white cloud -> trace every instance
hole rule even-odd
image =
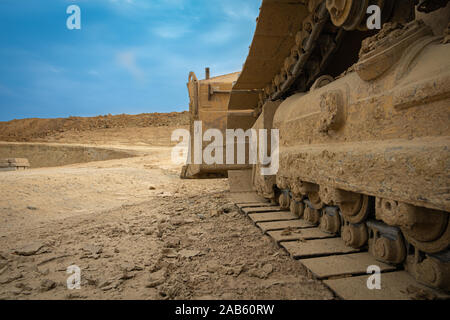
[[[130,51],[123,51],[118,53],[117,52],[116,59],[117,63],[126,70],[137,80],[142,81],[144,77],[144,73],[142,69],[137,65],[135,52]]]
[[[156,35],[161,38],[168,39],[177,39],[190,32],[190,30],[189,26],[185,25],[171,25],[167,24],[165,25],[161,25],[156,27],[152,29],[152,32]]]
[[[235,19],[249,20],[254,21],[257,17],[259,13],[259,12],[253,9],[247,4],[243,3],[239,3],[239,5],[236,4],[238,3],[224,1],[221,6],[222,6],[222,10],[224,14],[230,18]]]
[[[96,70],[89,70],[88,73],[89,75],[94,76],[98,76],[101,74]]]
[[[60,73],[65,69],[51,65],[49,65],[48,70],[53,73]]]
[[[211,30],[201,35],[201,39],[204,43],[212,45],[222,45],[228,43],[232,38],[234,34],[235,30],[234,30],[236,26],[232,24],[222,24]]]

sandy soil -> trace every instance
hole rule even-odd
[[[0,298],[5,299],[324,299],[334,299],[333,295],[321,282],[307,278],[307,271],[260,232],[248,219],[237,212],[227,196],[228,185],[226,180],[179,180],[179,167],[170,163],[169,127],[159,128],[130,128],[91,130],[81,134],[65,133],[57,139],[54,135],[46,141],[95,145],[107,145],[139,151],[143,156],[132,158],[79,164],[62,167],[34,169],[25,171],[0,173]],[[67,267],[77,265],[81,271],[81,290],[69,290],[66,285]]]

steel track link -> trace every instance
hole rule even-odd
[[[239,211],[254,223],[263,233],[269,237],[282,248],[288,252],[293,259],[299,260],[313,278],[320,280],[339,298],[347,300],[401,300],[424,299],[450,299],[450,295],[427,287],[418,283],[406,272],[397,267],[378,261],[368,253],[366,249],[356,249],[346,246],[339,236],[326,233],[296,216],[289,211],[283,210],[278,206],[268,203],[249,203],[241,202],[235,204]],[[381,289],[369,289],[367,283],[372,274],[367,272],[370,266],[377,266],[380,271]]]

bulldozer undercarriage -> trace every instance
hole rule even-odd
[[[319,210],[313,208],[307,198],[302,201],[293,200],[289,193],[282,192],[279,201],[284,207],[268,202],[237,202],[237,206],[250,220],[276,243],[287,251],[294,259],[298,259],[308,270],[312,276],[323,281],[341,299],[448,299],[449,295],[445,293],[449,284],[449,274],[448,251],[435,254],[425,253],[419,248],[406,241],[402,232],[405,227],[394,227],[376,220],[368,213],[374,206],[365,206],[358,200],[361,205],[354,216],[368,216],[359,223],[350,223],[343,214],[339,206],[325,206]],[[367,285],[371,275],[369,271],[371,266],[376,266],[380,272],[381,290],[370,290]],[[439,235],[430,236],[428,244],[435,245],[448,239],[449,224],[447,220],[445,230]],[[416,227],[431,230],[443,229],[442,223],[435,223]],[[410,233],[407,237],[416,241],[418,237]],[[363,202],[372,200],[366,196],[361,196]],[[289,209],[285,208],[289,203]]]
[[[254,108],[256,116],[265,119],[265,106],[276,101],[280,104],[271,125],[280,129],[280,171],[276,176],[258,177],[259,165],[253,165],[252,188],[261,198],[235,198],[237,207],[265,233],[307,267],[313,276],[323,280],[339,296],[346,299],[404,299],[414,294],[424,299],[449,298],[450,284],[450,224],[448,199],[442,200],[448,192],[448,177],[433,186],[441,196],[435,198],[431,193],[413,194],[398,191],[388,183],[385,174],[379,182],[379,189],[372,189],[361,179],[366,171],[376,170],[377,162],[368,156],[371,147],[353,144],[343,137],[341,145],[349,145],[347,152],[333,149],[343,131],[343,122],[351,123],[349,97],[335,84],[337,79],[349,79],[346,88],[376,92],[377,80],[388,73],[394,73],[392,87],[408,75],[411,62],[431,44],[448,43],[448,26],[441,36],[434,36],[424,23],[414,18],[416,5],[420,12],[433,12],[446,6],[448,1],[341,0],[311,0],[299,1],[307,10],[294,33],[291,46],[284,59],[277,57],[275,62],[281,67],[265,85],[250,85],[251,74],[258,72],[251,69],[252,48],[258,46],[256,34],[246,65],[232,91],[230,109],[243,109],[237,102],[240,89],[257,91],[257,99],[247,98],[245,108]],[[401,112],[419,104],[444,103],[435,107],[443,117],[448,116],[449,90],[448,73],[442,72],[441,80],[433,79],[435,91],[425,81],[415,83],[414,88],[402,85],[388,102],[396,111]],[[441,154],[435,158],[443,163],[432,176],[445,175],[448,170],[448,121],[446,129],[428,134],[437,139],[426,141],[427,134],[417,137],[420,147],[408,146],[410,137],[390,145],[381,138],[372,148],[386,150],[406,150],[393,155],[398,162],[426,152]],[[367,30],[365,22],[367,6],[377,4],[382,10],[383,30]],[[369,290],[367,286],[368,267],[374,265],[380,268],[383,290]],[[321,112],[311,111],[302,117],[298,108],[291,107],[296,103],[305,106],[313,103],[313,94],[321,101]],[[258,24],[267,23],[266,12],[276,6],[276,1],[263,1]],[[355,167],[354,181],[339,169],[352,167],[351,161],[370,164]],[[369,116],[377,120],[385,116],[379,107]],[[381,104],[376,101],[379,90],[377,97],[361,99],[365,103]],[[356,151],[351,160],[345,157],[361,146],[361,158]],[[360,133],[359,139],[369,141],[374,137]],[[304,129],[294,123],[297,118],[302,118]],[[389,172],[397,168],[384,166],[379,171]],[[336,139],[334,147],[327,147],[328,139]],[[339,166],[327,164],[327,160],[337,162]],[[418,114],[408,111],[410,117],[417,118]],[[359,46],[348,40],[356,37]],[[316,115],[316,121],[309,121],[312,115]],[[326,86],[331,88],[325,93],[321,93]],[[237,122],[229,117],[229,125]],[[353,131],[359,127],[352,124]]]

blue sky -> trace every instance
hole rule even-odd
[[[186,84],[189,71],[195,71],[199,78],[204,76],[204,67],[209,66],[213,76],[240,70],[246,58],[256,24],[260,0],[35,0],[0,0],[0,121],[24,118],[42,117],[92,116],[107,114],[183,111],[188,109],[188,100]],[[71,3],[81,7],[81,30],[68,30],[66,26],[67,15],[66,10]]]

